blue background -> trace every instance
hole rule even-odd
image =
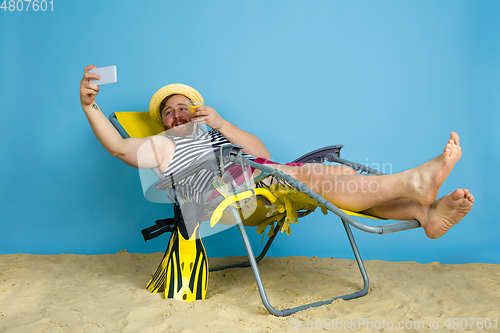
[[[333,1],[55,1],[53,12],[0,12],[0,58],[1,130],[0,253],[58,254],[63,253],[94,254],[113,253],[123,249],[141,253],[165,251],[167,235],[144,244],[139,230],[172,213],[170,205],[150,203],[144,198],[137,170],[110,156],[94,136],[79,103],[79,85],[85,65],[118,66],[118,83],[102,86],[96,101],[107,116],[114,111],[147,110],[152,93],[167,83],[180,82],[195,86],[210,105],[231,122],[263,139],[276,161],[287,162],[317,147],[340,143],[345,145],[342,157],[371,165],[391,163],[394,172],[414,167],[441,153],[451,130],[460,133],[463,157],[443,186],[442,195],[461,187],[469,188],[477,198],[471,213],[440,240],[428,240],[421,229],[379,236],[353,230],[364,259],[453,263],[500,263],[499,224],[496,212],[499,185],[498,164],[500,81],[500,3],[496,1]],[[308,256],[353,258],[339,218],[315,213],[292,227],[292,235],[279,237],[271,249],[270,256],[304,255]],[[236,227],[203,239],[210,257],[246,254]],[[249,230],[257,247],[261,237]]]

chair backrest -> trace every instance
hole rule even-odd
[[[150,117],[149,112],[145,111],[129,111],[127,112],[115,112],[110,115],[109,119],[117,129],[123,137],[132,137],[141,138],[159,134],[164,131],[163,127],[158,124]]]

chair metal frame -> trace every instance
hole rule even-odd
[[[364,286],[360,291],[344,295],[338,296],[326,301],[315,302],[287,309],[279,310],[275,309],[268,300],[258,267],[257,262],[261,260],[265,253],[276,236],[277,232],[271,237],[263,252],[256,258],[242,222],[240,216],[235,208],[231,206],[233,216],[236,221],[249,258],[249,262],[254,274],[262,301],[267,310],[274,315],[279,316],[288,316],[299,311],[332,303],[336,299],[340,298],[346,300],[362,297],[367,294],[369,287],[369,279],[353,235],[350,226],[351,225],[363,231],[372,233],[383,234],[420,227],[420,223],[416,220],[412,221],[406,221],[382,225],[377,227],[367,225],[358,221],[335,206],[330,202],[308,188],[303,184],[288,175],[267,166],[250,161],[250,166],[272,174],[290,183],[317,201],[320,205],[324,205],[327,209],[340,217],[346,232],[358,266],[363,280]],[[341,159],[331,154],[327,154],[325,158],[330,161],[339,161],[343,164],[347,164],[360,169],[364,167],[364,171],[375,174],[381,174],[377,171],[358,164]],[[221,269],[235,267],[244,267],[249,265],[246,263],[239,264],[216,268]]]

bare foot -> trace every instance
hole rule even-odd
[[[473,196],[468,189],[457,189],[457,190],[434,202],[430,207],[426,216],[419,221],[424,229],[427,236],[432,239],[438,238],[444,235],[449,229],[460,221],[472,208],[474,200]]]
[[[437,197],[440,187],[449,175],[452,169],[461,156],[461,148],[459,145],[459,137],[457,133],[451,132],[449,140],[444,149],[443,153],[430,161],[412,170],[413,172],[413,179],[412,186],[414,186],[415,192],[413,199],[426,206],[433,204]]]

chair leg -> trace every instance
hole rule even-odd
[[[343,220],[342,220],[357,262],[364,282],[364,288],[360,291],[332,298],[331,300],[316,302],[288,309],[277,310],[269,303],[257,265],[252,248],[245,230],[237,212],[233,207],[232,211],[235,218],[238,223],[238,227],[247,251],[251,266],[253,270],[257,285],[263,304],[270,313],[276,316],[287,316],[299,311],[332,303],[336,299],[340,298],[346,300],[364,296],[368,292],[369,286],[369,280],[357,247],[349,225]]]
[[[245,246],[254,275],[256,279],[257,286],[263,303],[267,310],[272,314],[276,316],[285,316],[285,314],[281,311],[274,309],[269,302],[263,285],[251,245],[247,235],[244,227],[240,220],[237,224]],[[237,220],[238,222],[239,216],[237,216]],[[235,214],[232,215],[239,215],[237,213]]]
[[[280,227],[275,228],[273,235],[270,237],[262,251],[260,255],[256,257],[255,258],[257,263],[261,261],[264,258],[272,243],[281,229],[281,225]],[[209,269],[210,272],[222,270],[231,268],[242,267],[250,267],[250,263],[249,261],[245,261],[240,263],[222,266],[215,267]]]

